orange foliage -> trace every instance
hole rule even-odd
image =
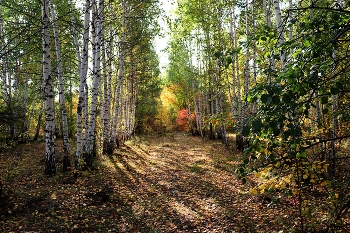
[[[183,110],[179,110],[177,113],[178,116],[176,120],[177,129],[182,132],[184,131],[188,132],[189,130],[189,117],[188,110],[186,109],[181,109]],[[191,116],[192,121],[195,121],[195,113],[192,113]]]

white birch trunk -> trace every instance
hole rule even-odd
[[[276,21],[278,36],[278,46],[281,48],[285,40],[284,35],[283,27],[281,17],[280,5],[280,1],[278,0],[274,0],[274,5],[276,17]],[[283,70],[283,68],[286,61],[286,54],[285,50],[281,50],[280,53],[281,66]]]
[[[27,71],[25,75],[24,90],[22,92],[22,104],[23,102],[22,109],[22,127],[21,132],[22,134],[26,134],[28,130],[27,119],[27,111],[28,93],[28,75]]]
[[[138,82],[137,78],[134,78],[133,83],[133,87],[132,104],[131,116],[130,131],[130,135],[133,135],[134,133],[135,126],[136,114],[137,99],[138,87]]]
[[[61,54],[60,44],[56,24],[56,16],[53,5],[52,0],[49,0],[51,13],[52,20],[52,24],[54,35],[55,46],[56,50],[57,68],[57,73],[59,84],[59,98],[60,106],[62,121],[63,146],[63,148],[65,156],[69,156],[70,152],[70,148],[68,134],[68,121],[66,108],[65,101],[63,76],[63,72]]]
[[[79,95],[77,111],[77,120],[76,124],[77,130],[77,142],[75,162],[75,166],[76,168],[80,168],[80,162],[81,156],[83,152],[82,131],[82,116],[84,105],[84,97],[85,93],[84,90],[86,82],[86,77],[88,65],[88,54],[89,32],[90,10],[90,0],[86,0],[85,7],[84,25],[83,44],[83,48],[81,60],[81,66],[79,72],[80,85],[79,90]]]
[[[250,58],[249,48],[247,46],[246,51],[246,58],[244,72],[244,95],[246,96],[248,95],[250,80],[250,68],[249,64]],[[246,6],[245,31],[247,39],[249,35],[248,12],[249,8],[249,2],[250,1],[246,0]],[[241,119],[242,123],[244,120],[248,115],[248,104],[246,101],[244,105],[244,110],[241,115],[242,115],[240,119]],[[241,129],[240,130],[241,132]]]
[[[53,80],[51,74],[50,46],[50,33],[49,26],[50,28],[49,15],[49,0],[42,0],[42,38],[43,60],[43,81],[44,85],[45,109],[46,122],[45,133],[46,150],[45,155],[46,164],[45,169],[45,175],[56,175],[55,154],[54,137],[55,129],[54,106],[54,89]]]
[[[93,151],[93,147],[95,144],[95,139],[96,117],[97,105],[99,93],[100,73],[101,73],[100,68],[100,59],[101,59],[100,55],[101,50],[100,46],[101,36],[101,27],[100,20],[101,13],[103,9],[103,0],[99,0],[100,5],[102,9],[98,9],[96,21],[96,39],[94,59],[95,60],[94,65],[93,71],[94,70],[92,89],[92,94],[90,110],[90,115],[88,133],[88,139],[85,144],[86,154],[86,162],[88,166],[92,166]],[[94,0],[95,4],[96,4],[95,0]]]
[[[270,1],[268,0],[263,0],[263,4],[265,19],[265,24],[267,27],[271,27],[271,22],[270,7]],[[273,51],[271,50],[270,52],[271,54],[269,58],[269,67],[271,70],[275,70],[275,62],[273,58]],[[268,83],[272,82],[271,81],[270,75],[268,78]]]
[[[110,142],[112,147],[114,148],[114,146],[117,142],[117,128],[120,109],[120,103],[121,95],[122,83],[124,79],[124,67],[126,48],[126,10],[126,0],[122,0],[123,10],[122,27],[123,29],[122,36],[120,44],[120,48],[119,67],[118,80],[115,99],[115,113],[113,119],[112,130]]]
[[[236,77],[235,69],[237,69],[239,68],[235,66],[235,62],[232,62],[232,66],[231,64],[232,70],[232,78],[231,91],[232,93],[230,97],[231,97],[232,111],[233,117],[237,116],[237,106],[238,108],[236,89],[236,79],[240,77]],[[235,49],[236,31],[234,30],[235,28],[235,14],[234,9],[235,11],[235,5],[233,1],[230,15],[230,39],[231,47]],[[234,60],[235,59],[238,57],[234,56]]]
[[[235,57],[236,69],[235,68],[236,72],[237,96],[237,112],[238,120],[240,120],[242,109],[242,103],[241,98],[242,100],[241,91],[241,84],[239,66],[239,59],[238,52]],[[238,46],[237,30],[236,23],[237,18],[235,16],[233,25],[234,27],[234,32],[235,38],[234,43],[234,47],[237,48]]]
[[[290,41],[291,40],[293,39],[293,25],[294,24],[290,23],[289,34],[288,36]],[[289,9],[292,9],[293,7],[293,0],[289,0]],[[292,11],[289,11],[289,21],[291,21],[293,17]]]
[[[253,85],[256,85],[257,81],[257,67],[256,62],[257,52],[256,43],[255,41],[251,42],[253,43],[252,50],[253,48]],[[254,4],[251,5],[252,13],[252,21],[253,29],[257,28],[256,27],[255,19],[254,14]],[[252,106],[252,114],[255,115],[257,111],[256,103],[253,103]]]
[[[84,96],[83,113],[83,117],[84,121],[83,130],[84,132],[83,139],[84,137],[83,142],[86,143],[88,139],[88,135],[89,121],[89,88],[87,83],[85,83],[84,92]],[[86,146],[84,143],[83,150],[85,153],[86,151]]]
[[[112,99],[111,91],[112,69],[113,47],[113,35],[112,28],[110,25],[109,32],[109,40],[106,52],[107,52],[107,56],[108,60],[107,65],[108,70],[107,79],[105,79],[104,84],[104,103],[102,121],[103,119],[103,153],[110,154],[111,154],[109,147],[110,122],[111,116],[110,110],[111,106],[111,97]],[[110,7],[112,11],[111,3]]]

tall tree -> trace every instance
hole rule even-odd
[[[80,159],[82,158],[83,148],[83,131],[82,120],[84,105],[85,97],[86,93],[85,90],[86,82],[86,78],[88,67],[88,52],[89,36],[90,14],[90,9],[91,7],[90,0],[86,0],[85,5],[84,23],[83,44],[82,54],[80,60],[80,64],[81,64],[79,72],[79,78],[80,82],[78,102],[77,111],[77,120],[76,124],[77,132],[77,143],[75,161],[75,167],[78,168],[80,167]],[[87,116],[86,110],[84,115]]]
[[[120,46],[118,72],[118,78],[116,91],[115,96],[115,104],[114,117],[113,117],[110,142],[110,152],[113,151],[114,146],[120,142],[118,142],[117,133],[118,119],[120,115],[121,107],[121,96],[124,77],[125,66],[126,48],[127,50],[126,43],[126,37],[127,29],[126,31],[127,21],[127,5],[126,0],[122,0],[122,32]]]
[[[96,13],[96,24],[95,28],[96,30],[95,34],[96,34],[95,46],[94,50],[96,54],[92,54],[95,60],[94,62],[93,73],[92,94],[90,112],[88,132],[88,137],[85,143],[85,147],[86,151],[85,159],[88,166],[92,165],[93,152],[93,148],[95,144],[95,137],[96,121],[97,113],[96,115],[97,108],[97,104],[100,88],[99,83],[100,85],[101,68],[100,70],[101,54],[101,39],[102,33],[101,16],[104,10],[104,0],[99,0],[99,5]],[[93,0],[93,8],[97,8],[96,5],[96,0]]]
[[[51,68],[50,47],[50,35],[49,4],[49,0],[42,0],[41,4],[42,10],[42,46],[43,56],[42,60],[43,66],[43,86],[45,106],[45,116],[46,121],[45,134],[46,149],[45,156],[45,175],[56,175],[55,152],[54,137],[55,129],[54,106],[54,88]]]
[[[63,147],[64,152],[63,169],[65,172],[70,166],[70,161],[69,157],[70,153],[70,149],[68,133],[68,119],[67,115],[65,95],[63,77],[63,71],[61,53],[61,45],[60,45],[58,32],[56,24],[56,14],[54,8],[54,6],[52,0],[49,0],[51,14],[53,31],[54,35],[55,47],[57,63],[57,74],[59,86],[59,97],[60,109],[62,120]]]

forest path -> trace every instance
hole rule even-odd
[[[240,153],[224,146],[220,141],[210,141],[177,133],[158,136],[138,136],[118,148],[112,156],[102,155],[95,159],[93,169],[82,171],[76,179],[70,172],[60,172],[55,176],[50,178],[42,175],[44,143],[32,143],[20,146],[0,155],[3,167],[7,167],[6,173],[1,174],[5,187],[5,195],[1,198],[0,215],[0,232],[19,232],[23,231],[46,232],[206,232],[277,232],[284,228],[289,228],[285,221],[292,212],[292,206],[277,206],[273,208],[260,197],[249,193],[249,185],[244,186],[234,172],[236,160]],[[58,162],[61,163],[61,148],[57,147]]]
[[[119,188],[119,192],[131,201],[132,216],[140,225],[134,223],[131,229],[127,221],[123,224],[121,231],[162,232],[273,232],[278,220],[272,215],[272,209],[267,207],[267,203],[248,193],[249,186],[245,186],[238,180],[234,169],[239,152],[226,147],[219,141],[203,140],[199,137],[193,137],[178,133],[165,136],[156,136],[138,137],[134,140],[127,143],[117,150],[116,156],[108,157],[107,164],[115,169],[118,177],[115,181]]]

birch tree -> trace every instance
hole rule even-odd
[[[61,45],[60,45],[58,32],[56,24],[56,15],[52,1],[53,0],[49,0],[51,14],[53,31],[54,35],[55,47],[57,63],[57,73],[59,88],[59,97],[60,109],[62,120],[63,147],[64,155],[63,166],[63,170],[66,171],[70,165],[70,161],[69,157],[70,153],[70,149],[68,133],[68,120],[67,115],[65,95],[63,77],[63,71],[61,53]]]
[[[121,107],[121,96],[124,77],[124,67],[126,52],[126,19],[127,9],[126,0],[122,0],[123,15],[122,16],[122,32],[120,46],[119,60],[118,77],[117,86],[115,96],[115,104],[114,117],[113,117],[111,133],[110,144],[109,148],[111,148],[109,152],[112,152],[115,145],[118,143],[117,134],[118,118],[120,113]]]
[[[110,141],[110,130],[111,124],[110,120],[111,116],[111,91],[112,73],[113,49],[113,32],[111,24],[109,27],[109,32],[108,45],[106,49],[107,59],[107,75],[104,75],[105,80],[104,81],[104,86],[103,113],[102,117],[103,131],[103,153],[110,154],[114,153],[113,152],[113,146],[111,150],[110,148],[109,139]],[[112,7],[110,3],[109,8],[110,6],[110,11],[112,11]]]
[[[54,106],[54,88],[52,75],[51,70],[50,45],[50,33],[49,26],[50,28],[49,13],[49,0],[42,0],[41,4],[42,10],[42,44],[43,56],[42,60],[43,66],[43,86],[45,106],[45,116],[46,121],[45,134],[46,149],[45,156],[45,175],[56,175],[55,152],[54,137],[55,129]]]
[[[284,27],[282,23],[280,5],[280,1],[278,0],[274,0],[274,6],[276,18],[276,23],[278,35],[278,46],[281,48],[285,40],[284,35]],[[286,53],[284,49],[281,49],[280,52],[280,56],[281,64],[282,68],[283,68],[286,61]]]
[[[82,121],[82,115],[84,107],[85,91],[84,91],[86,83],[86,78],[88,66],[88,52],[89,36],[90,14],[90,0],[86,0],[84,11],[85,11],[84,20],[83,48],[82,53],[80,60],[81,66],[79,72],[79,79],[80,81],[78,102],[77,111],[77,120],[76,124],[77,132],[77,141],[75,161],[75,167],[78,168],[80,167],[80,160],[82,155],[83,149],[83,140],[82,128],[83,130]]]
[[[104,0],[99,0],[99,4],[98,11],[96,17],[96,42],[95,46],[96,46],[95,50],[96,54],[93,55],[95,60],[93,70],[92,96],[91,101],[89,122],[88,133],[88,137],[85,143],[86,155],[85,159],[88,166],[92,165],[93,152],[93,148],[95,143],[95,139],[96,117],[97,104],[99,93],[99,89],[101,70],[100,71],[101,49],[101,35],[102,37],[101,18],[102,12],[104,9]],[[93,5],[97,3],[94,1]]]

